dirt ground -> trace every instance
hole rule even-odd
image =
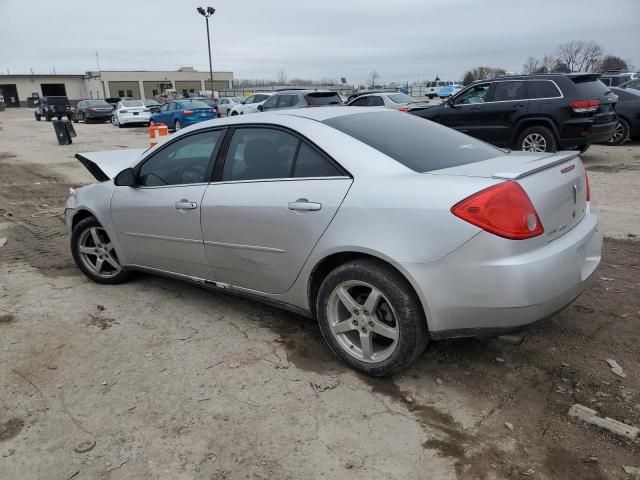
[[[0,236],[8,239],[0,249],[0,479],[430,479],[628,479],[621,466],[640,466],[640,440],[631,442],[567,417],[574,402],[589,406],[603,415],[640,427],[640,144],[591,148],[582,158],[590,170],[593,204],[600,213],[605,242],[603,261],[590,288],[567,309],[527,332],[520,346],[493,340],[461,340],[433,344],[413,368],[396,378],[372,379],[356,374],[333,359],[313,322],[273,308],[166,279],[141,274],[128,284],[104,287],[90,282],[72,264],[61,211],[69,188],[93,181],[72,155],[82,151],[145,146],[147,129],[77,124],[78,135],[72,146],[58,146],[50,123],[35,122],[31,110],[0,112]],[[605,360],[614,359],[623,367],[627,378],[614,376]]]

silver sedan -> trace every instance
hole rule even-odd
[[[407,367],[421,354],[430,339],[491,335],[519,329],[561,310],[581,293],[602,258],[597,216],[590,208],[588,179],[577,152],[539,153],[516,152],[508,153],[443,126],[409,115],[385,109],[346,107],[271,112],[207,121],[182,130],[151,149],[85,153],[76,155],[99,182],[72,191],[65,207],[73,257],[81,271],[99,284],[121,284],[136,270],[172,276],[220,290],[228,290],[315,318],[330,349],[349,366],[371,375],[388,375]]]

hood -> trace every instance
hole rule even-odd
[[[105,181],[114,177],[124,169],[134,166],[138,161],[143,152],[147,151],[146,147],[141,149],[131,149],[115,150],[95,152],[77,153],[75,156],[98,181]]]

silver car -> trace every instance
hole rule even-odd
[[[445,127],[417,117],[385,109],[320,107],[232,117],[199,123],[168,137],[167,141],[147,150],[124,150],[77,154],[78,158],[100,182],[72,191],[65,207],[73,257],[81,271],[97,283],[112,284],[123,282],[136,270],[168,275],[220,290],[228,290],[315,318],[331,350],[349,366],[371,375],[392,374],[410,365],[422,352],[430,339],[490,335],[520,329],[565,307],[579,295],[601,260],[601,244],[597,216],[590,209],[587,174],[576,152],[540,153],[506,152]]]
[[[427,106],[428,102],[421,102],[406,94],[399,92],[376,92],[366,93],[351,95],[348,105],[359,107],[374,107],[383,106],[386,108],[406,112],[414,108],[419,108]]]

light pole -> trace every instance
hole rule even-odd
[[[207,7],[206,10],[202,7],[198,7],[197,10],[201,15],[205,17],[206,23],[207,36],[209,59],[209,64],[211,88],[211,96],[213,100],[213,92],[214,88],[213,79],[212,66],[211,45],[210,40],[209,21],[209,17],[215,13],[215,9],[211,7]]]

